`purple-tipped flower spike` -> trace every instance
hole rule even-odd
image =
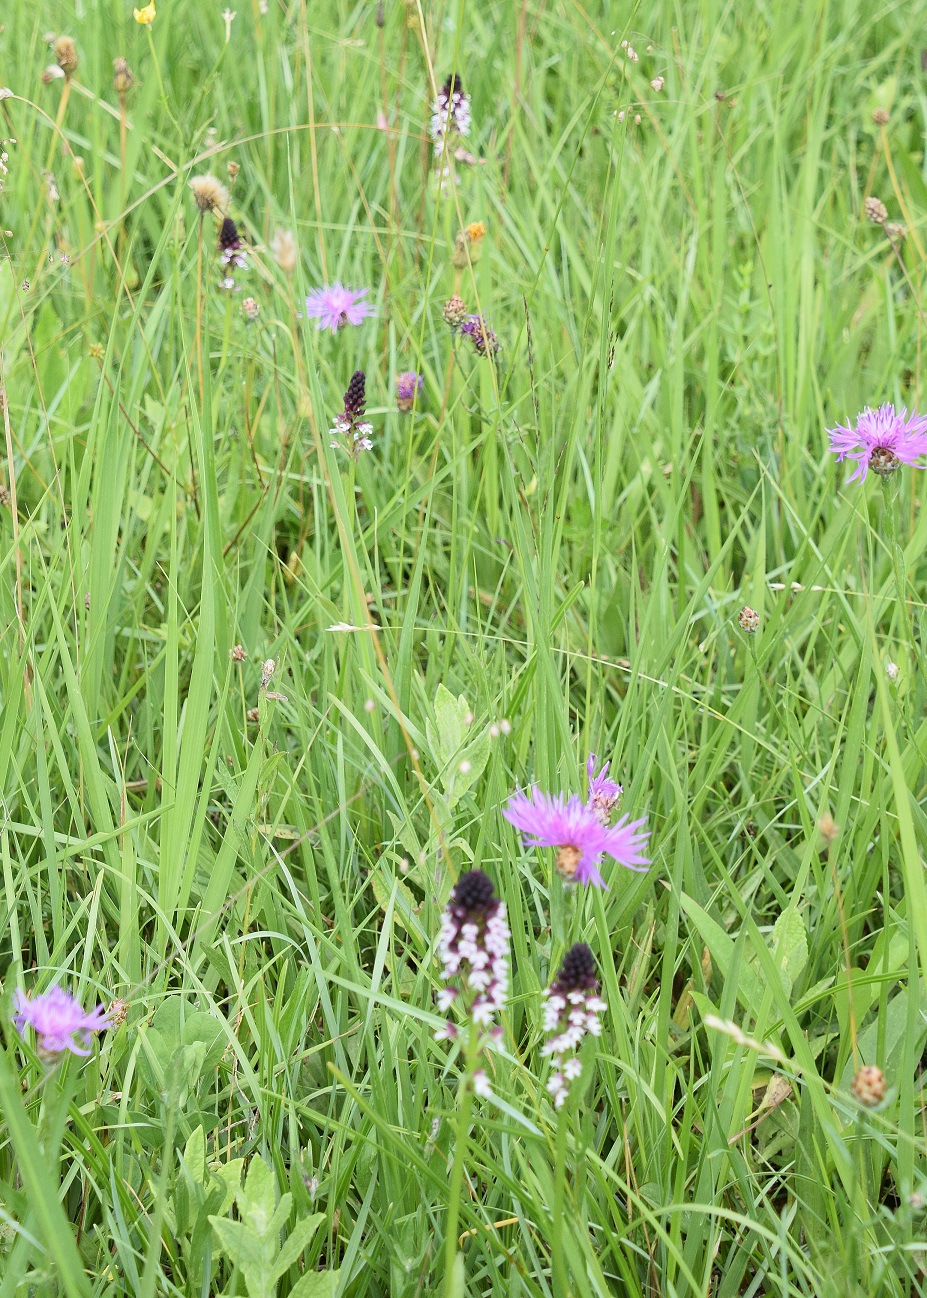
[[[407,412],[413,409],[416,396],[423,389],[424,377],[416,372],[403,372],[398,375],[396,380],[397,406],[400,411]]]
[[[348,289],[337,283],[317,289],[306,298],[306,314],[308,318],[316,319],[318,330],[330,329],[333,334],[346,324],[358,325],[367,317],[374,313],[373,306],[360,300],[370,291],[365,288],[357,290]]]
[[[346,450],[357,461],[361,450],[368,450],[372,448],[372,425],[364,420],[366,397],[366,383],[364,371],[358,370],[353,374],[345,393],[343,413],[336,418],[330,432],[330,448]]]
[[[247,263],[241,239],[236,224],[230,217],[226,216],[223,220],[220,229],[218,244],[220,252],[220,264],[226,268],[226,274],[222,282],[222,287],[228,290],[235,289],[235,279],[228,268],[233,266],[242,269],[246,269]]]
[[[477,869],[464,873],[454,888],[444,913],[438,947],[445,986],[438,995],[438,1007],[444,1011],[456,1003],[462,1015],[484,1030],[479,1043],[479,1049],[493,1044],[496,1038],[491,1029],[492,1018],[503,1006],[508,990],[507,957],[510,937],[504,904],[495,894],[492,882],[484,872]],[[456,1025],[449,1020],[436,1036],[453,1040],[458,1034]],[[474,1084],[478,1094],[487,1084],[484,1078],[477,1077]]]
[[[587,945],[578,942],[567,952],[557,978],[546,991],[543,1026],[548,1038],[542,1049],[542,1055],[552,1056],[555,1070],[547,1086],[557,1109],[561,1108],[567,1098],[570,1083],[581,1074],[581,1063],[576,1053],[586,1033],[597,1036],[601,1034],[600,1014],[608,1007],[600,997],[593,954]]]
[[[65,1051],[80,1056],[89,1056],[91,1035],[107,1026],[107,1016],[103,1006],[99,1004],[89,1015],[84,1012],[78,1001],[58,986],[52,986],[47,992],[31,999],[17,989],[14,996],[16,1011],[13,1017],[13,1024],[22,1037],[27,1024],[36,1032],[38,1054],[45,1062],[54,1063]]]
[[[889,477],[903,464],[918,468],[926,466],[914,463],[918,457],[927,454],[927,418],[913,412],[909,419],[906,408],[896,411],[893,404],[885,403],[876,410],[867,407],[858,417],[855,427],[840,426],[827,430],[830,441],[829,449],[837,455],[839,461],[849,458],[856,461],[857,466],[847,481],[865,480],[869,469],[882,477]]]
[[[645,818],[631,822],[625,815],[612,827],[604,825],[593,806],[583,804],[578,796],[550,795],[534,787],[529,794],[516,791],[502,814],[525,836],[525,845],[557,848],[556,868],[565,881],[607,887],[597,866],[603,854],[609,854],[625,868],[643,871],[650,860],[641,854],[650,833],[642,828]]]
[[[596,775],[597,756],[590,753],[587,763],[588,789],[587,806],[594,810],[603,825],[607,826],[615,809],[620,805],[620,800],[623,793],[623,786],[607,778],[610,765],[609,761],[605,763]]]
[[[433,105],[431,124],[431,133],[436,157],[442,158],[449,142],[455,136],[465,136],[469,134],[471,124],[470,97],[464,93],[462,79],[456,74],[447,78]]]

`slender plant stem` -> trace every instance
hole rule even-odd
[[[452,1298],[454,1291],[454,1270],[457,1251],[457,1240],[461,1198],[463,1190],[464,1169],[473,1093],[473,1075],[476,1059],[477,1026],[471,1022],[465,1057],[465,1074],[461,1077],[455,1139],[454,1157],[451,1171],[445,1244],[445,1265],[444,1288],[445,1298]]]
[[[203,252],[203,232],[204,214],[200,211],[199,218],[197,264],[197,302],[196,325],[196,342],[197,364],[200,400],[200,406],[202,410],[204,398],[204,384],[202,334],[203,302],[202,272]]]
[[[563,1246],[563,1228],[566,1168],[567,1113],[565,1106],[558,1111],[556,1137],[554,1182],[554,1199],[551,1244],[553,1286],[555,1298],[567,1298],[569,1291],[569,1281]]]

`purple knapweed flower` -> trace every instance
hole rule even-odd
[[[366,288],[357,290],[347,289],[338,281],[334,285],[321,287],[308,296],[306,300],[306,316],[317,320],[317,330],[330,329],[334,334],[345,324],[358,325],[367,317],[373,314],[374,309],[370,304],[360,300],[370,291]]]
[[[567,952],[557,978],[544,993],[545,1001],[543,1027],[548,1036],[541,1053],[546,1056],[552,1056],[555,1068],[547,1087],[552,1096],[556,1108],[561,1108],[567,1097],[571,1081],[580,1076],[582,1065],[576,1053],[586,1033],[596,1036],[601,1034],[600,1014],[608,1007],[600,995],[593,954],[587,945],[578,942]]]
[[[91,1013],[86,1014],[77,1000],[58,986],[52,986],[47,992],[31,999],[18,989],[13,996],[16,1010],[12,1021],[20,1035],[24,1037],[24,1027],[29,1024],[36,1033],[38,1054],[47,1062],[53,1062],[66,1051],[79,1056],[89,1056],[91,1035],[107,1026],[107,1015],[102,1005],[98,1005]]]
[[[438,995],[438,1006],[443,1011],[457,1004],[462,1015],[483,1030],[489,1029],[479,1042],[479,1049],[494,1043],[497,1034],[490,1027],[494,1014],[503,1007],[508,988],[507,958],[510,938],[504,903],[495,895],[492,882],[483,871],[476,869],[464,873],[455,886],[444,913],[438,947],[442,965],[442,977],[445,985]],[[436,1035],[440,1038],[456,1039],[458,1033],[456,1025],[449,1021]],[[484,1076],[475,1078],[477,1094],[485,1084]]]
[[[455,74],[447,78],[434,102],[431,120],[431,135],[434,145],[435,155],[439,158],[443,156],[449,140],[455,136],[465,136],[469,134],[471,123],[470,98],[464,91],[461,77]]]
[[[587,763],[588,789],[587,806],[596,812],[602,824],[608,826],[613,812],[619,805],[623,790],[623,785],[607,778],[610,762],[604,763],[600,771],[596,773],[597,756],[590,753]]]
[[[424,382],[424,377],[416,372],[403,372],[398,375],[396,380],[397,406],[400,411],[407,412],[413,408],[417,394],[421,392]]]
[[[494,332],[482,316],[475,314],[470,314],[460,326],[460,333],[469,337],[477,354],[481,356],[494,356],[499,349],[499,342]]]
[[[650,833],[639,828],[645,824],[644,818],[631,822],[625,815],[612,827],[605,826],[593,807],[583,804],[578,796],[550,795],[534,787],[530,794],[515,792],[503,814],[525,837],[526,845],[557,848],[556,869],[566,881],[606,887],[598,866],[603,854],[610,855],[626,868],[642,872],[649,863],[649,859],[640,854]]]
[[[344,408],[342,414],[337,416],[330,431],[330,445],[332,449],[344,449],[357,461],[361,450],[370,450],[373,444],[371,439],[372,425],[364,420],[366,396],[364,371],[358,370],[352,376],[344,396]]]
[[[885,403],[876,410],[867,407],[858,417],[855,428],[840,426],[827,430],[830,441],[829,449],[837,455],[839,462],[847,458],[857,461],[857,467],[847,481],[864,481],[870,468],[881,477],[889,477],[903,464],[918,468],[926,467],[915,463],[916,458],[927,453],[927,418],[913,413],[909,419],[906,408],[897,411],[892,403]]]

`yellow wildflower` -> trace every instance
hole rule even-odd
[[[150,2],[141,9],[134,9],[134,18],[137,23],[143,25],[149,25],[154,21],[156,14],[155,0],[150,0]]]
[[[487,231],[486,225],[482,222],[476,222],[468,225],[466,228],[471,243],[478,243],[485,235]]]

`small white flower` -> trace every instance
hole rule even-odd
[[[890,681],[896,681],[899,675],[899,669],[898,665],[891,661],[886,664],[886,675]]]
[[[491,1097],[492,1093],[489,1081],[487,1075],[483,1069],[477,1069],[473,1075],[473,1087],[476,1094],[483,1097]]]

